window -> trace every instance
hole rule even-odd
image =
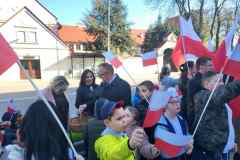
[[[32,44],[37,43],[36,32],[28,31],[18,31],[17,34],[17,39],[18,41],[16,42],[21,43],[28,43]]]
[[[36,36],[36,32],[25,32],[25,37],[26,35],[25,39],[26,37],[26,43],[37,43]]]
[[[17,42],[20,43],[24,43],[25,41],[25,32],[21,31],[18,31],[17,34]]]
[[[81,44],[76,44],[76,50],[81,51]]]

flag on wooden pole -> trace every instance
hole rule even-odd
[[[12,48],[11,48],[9,44],[5,39],[1,33],[0,34],[0,75],[2,74],[16,62],[18,58],[16,54]]]

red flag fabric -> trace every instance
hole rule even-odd
[[[190,143],[192,139],[192,136],[188,135],[183,135],[169,132],[164,129],[160,127],[156,127],[155,134],[155,147],[157,147],[161,154],[164,158],[173,158],[179,156],[183,153],[185,152],[186,146],[186,145]]]
[[[172,53],[171,57],[173,62],[178,69],[183,63],[184,65],[185,61],[185,60],[182,43],[182,38],[183,37],[179,36],[175,47]]]
[[[201,40],[194,30],[191,18],[187,21],[182,17],[180,17],[179,20],[180,27],[180,31],[181,31],[171,57],[173,62],[174,63],[176,67],[178,67],[183,64],[187,61],[189,60],[194,61],[199,57],[203,57],[204,56],[212,58],[213,54],[213,53],[208,50],[203,44]]]
[[[171,97],[179,97],[177,90],[174,88],[168,88],[168,90],[167,91],[155,90],[153,92],[150,100],[149,105],[144,121],[143,126],[144,128],[148,128],[154,126],[160,119],[162,114],[165,109],[165,105],[166,106],[168,102]]]
[[[117,68],[121,66],[122,66],[122,62],[115,56],[114,56],[112,52],[104,52],[103,54],[107,61],[111,63],[115,68]]]
[[[232,110],[233,115],[233,119],[235,119],[235,120],[239,118],[240,118],[240,96],[237,97],[230,101],[228,105],[229,105],[229,106]]]
[[[151,52],[147,52],[142,54],[143,66],[147,66],[154,65],[158,63],[157,60],[157,55],[156,51],[149,51]]]
[[[240,44],[237,45],[234,51],[232,51],[232,40],[237,29],[237,22],[235,22],[232,26],[230,30],[227,34],[225,38],[216,52],[215,57],[213,60],[213,65],[216,72],[220,72],[223,66],[224,66],[223,74],[224,73],[233,76],[236,78],[239,77],[240,79],[240,73],[236,68],[240,67],[240,50],[239,46]]]
[[[18,58],[16,54],[12,48],[10,46],[1,33],[0,34],[0,75],[2,74],[16,62]]]
[[[232,76],[236,79],[240,79],[240,71],[237,69],[235,68],[240,68],[240,36],[239,39],[238,43],[234,49],[229,57],[225,54],[227,54],[226,49],[226,43],[222,43],[219,49],[219,50],[216,55],[217,55],[215,60],[213,62],[216,71],[220,71],[222,66],[223,66],[222,64],[226,59],[228,60],[224,68],[223,72],[228,75]]]

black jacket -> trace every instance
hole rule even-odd
[[[95,89],[99,86],[95,84],[91,86],[79,86],[78,90],[77,88],[77,93],[75,107],[78,108],[79,108],[79,105],[86,104],[87,104],[87,108],[82,112],[86,112],[88,115],[93,116],[94,114],[94,104],[96,100],[95,91]]]
[[[194,102],[193,98],[195,94],[204,89],[201,84],[202,75],[201,73],[197,73],[192,79],[188,81],[187,90],[186,105],[187,103],[186,110],[187,112],[186,117],[185,117],[188,123],[189,128],[189,132],[192,133],[193,129],[193,124],[192,124],[194,120]]]
[[[131,90],[130,85],[126,81],[122,79],[117,75],[116,75],[115,79],[109,84],[106,82],[101,83],[100,87],[98,87],[97,91],[98,97],[106,98],[107,99],[113,101],[120,101],[120,100],[124,101],[125,105],[131,105]]]
[[[235,81],[230,83],[225,86],[219,86],[215,91],[204,114],[201,122],[194,138],[194,146],[205,149],[207,151],[214,152],[214,153],[218,152],[222,153],[223,150],[227,142],[229,132],[228,127],[228,117],[227,110],[225,104],[239,95],[240,95],[240,81]],[[208,90],[203,90],[199,92],[194,96],[194,104],[195,102],[194,109],[195,113],[194,126],[196,126],[205,105],[209,97],[211,92]]]

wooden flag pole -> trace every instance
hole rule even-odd
[[[76,159],[79,160],[84,160],[84,158],[79,154],[78,154],[71,141],[70,138],[69,138],[67,133],[58,117],[50,105],[47,100],[39,89],[32,80],[28,73],[24,68],[19,60],[17,60],[17,63],[22,71],[23,71],[28,80],[36,91],[39,96],[44,102],[51,113],[54,117],[63,133],[71,148],[74,154]]]

